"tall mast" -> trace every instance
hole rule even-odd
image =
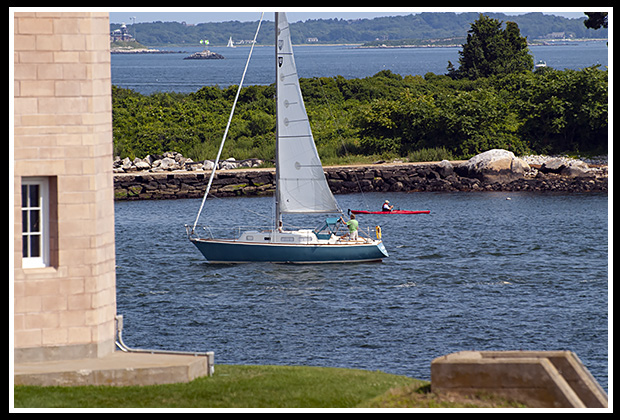
[[[279,186],[280,182],[279,177],[278,160],[279,140],[278,125],[277,121],[278,117],[278,97],[279,93],[278,70],[278,47],[279,17],[279,13],[275,11],[275,59],[274,63],[275,65],[276,105],[276,127],[275,168],[276,166],[275,173],[275,230],[278,230],[282,225],[282,216],[280,210],[280,203]]]

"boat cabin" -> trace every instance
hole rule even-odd
[[[337,232],[337,228],[338,218],[331,217],[326,219],[324,223],[314,230],[310,229],[302,229],[293,231],[251,230],[242,232],[237,240],[242,242],[265,243],[315,244],[321,241],[329,241],[334,242],[338,239]]]

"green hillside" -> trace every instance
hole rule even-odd
[[[479,18],[479,13],[474,12],[462,13],[429,12],[411,15],[352,20],[336,19],[312,19],[305,21],[291,23],[293,44],[307,43],[309,38],[317,38],[316,43],[364,43],[377,40],[428,39],[458,37],[465,37],[471,23]],[[204,23],[193,25],[177,22],[161,22],[139,23],[127,26],[130,33],[136,35],[136,39],[142,44],[150,46],[175,45],[198,45],[199,39],[208,39],[211,45],[225,45],[231,36],[236,43],[242,40],[251,40],[256,30],[257,22],[228,21]],[[608,38],[608,29],[595,30],[586,28],[584,23],[586,16],[580,19],[572,19],[539,13],[532,13],[516,16],[511,16],[501,13],[484,13],[488,16],[504,22],[512,21],[518,24],[522,34],[531,40],[563,35],[568,38]],[[258,38],[258,44],[273,44],[273,17],[266,13]],[[111,24],[111,30],[120,28],[121,24]]]

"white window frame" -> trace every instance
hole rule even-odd
[[[22,241],[29,240],[31,236],[40,235],[39,245],[40,249],[39,255],[34,257],[28,255],[24,255],[24,244],[22,244],[22,268],[39,268],[48,267],[50,263],[49,212],[50,205],[49,196],[49,178],[45,177],[22,177],[22,194],[23,192],[23,187],[26,186],[38,185],[39,191],[38,203],[30,203],[30,198],[26,196],[26,207],[23,206],[24,202],[24,197],[22,197]],[[28,222],[24,233],[24,211],[30,216],[32,211],[39,210],[39,230],[36,232],[30,232],[30,227]]]

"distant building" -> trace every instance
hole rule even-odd
[[[318,38],[316,37],[308,37],[306,40],[307,43],[316,43],[318,42]]]
[[[130,34],[129,33],[125,24],[123,23],[120,29],[116,29],[110,33],[110,41],[112,42],[121,41],[125,41],[125,42],[134,40],[134,37]]]
[[[551,32],[553,33],[549,33],[542,38],[551,39],[560,39],[573,38],[575,34],[571,34],[566,32]]]

